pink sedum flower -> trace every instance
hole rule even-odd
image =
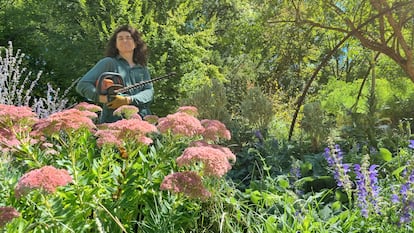
[[[131,119],[123,119],[112,123],[108,123],[100,125],[100,129],[94,134],[99,137],[98,140],[98,145],[102,146],[106,144],[113,144],[119,146],[121,146],[123,142],[136,142],[148,145],[152,143],[152,139],[146,137],[147,134],[152,133],[158,132],[157,128],[154,125],[140,119],[133,118]]]
[[[235,155],[227,148],[219,146],[211,145],[202,146],[190,147],[186,148],[181,156],[176,159],[178,167],[187,166],[197,162],[202,162],[204,171],[207,176],[221,177],[229,171],[232,167],[229,160],[235,161],[236,159]]]
[[[38,119],[36,114],[34,113],[30,107],[24,106],[16,106],[10,105],[0,104],[0,127],[9,127],[17,124],[24,125],[28,125],[30,126],[37,122]]]
[[[228,147],[224,147],[219,145],[214,144],[210,144],[204,141],[195,141],[191,143],[190,142],[190,147],[209,147],[220,150],[222,152],[223,152],[225,157],[233,163],[236,162],[236,156]]]
[[[69,132],[82,128],[86,128],[92,131],[96,128],[95,124],[93,123],[92,119],[97,117],[97,114],[89,111],[81,111],[77,109],[68,109],[60,112],[54,113],[45,119],[41,119],[38,123],[34,125],[33,135],[38,136],[46,135],[47,136],[51,135],[56,134],[62,131]]]
[[[231,134],[230,132],[223,123],[217,120],[213,120],[205,119],[200,121],[202,122],[201,123],[204,127],[204,131],[202,135],[203,135],[204,139],[213,141],[217,142],[220,138],[228,140],[232,139],[231,138]]]
[[[0,228],[5,226],[8,222],[11,222],[14,218],[18,218],[20,215],[20,214],[15,208],[7,206],[2,206],[4,207],[0,207]]]
[[[159,117],[155,115],[146,115],[144,118],[144,120],[150,123],[155,125],[158,121],[159,119]]]
[[[17,185],[15,189],[15,194],[18,199],[23,195],[27,194],[30,190],[35,189],[39,189],[48,193],[54,193],[59,186],[64,186],[73,181],[67,170],[61,169],[57,169],[52,166],[44,166],[44,167],[37,169],[31,171],[23,175],[19,180]]]
[[[15,151],[23,142],[32,143],[32,139],[28,133],[32,130],[32,126],[39,120],[36,115],[31,108],[24,106],[20,106],[18,107],[11,105],[0,104],[0,151],[6,153]]]
[[[123,105],[116,109],[113,113],[116,116],[122,117],[124,119],[133,119],[131,118],[141,119],[141,116],[138,114],[139,110],[136,106],[130,105]]]
[[[142,136],[138,138],[138,141],[146,145],[149,145],[153,143],[153,140],[151,138],[144,136]]]
[[[97,139],[97,143],[98,147],[102,148],[105,145],[111,145],[116,146],[118,147],[123,145],[122,140],[121,140],[116,136],[120,133],[118,131],[109,129],[101,129],[103,130],[98,130],[95,134],[95,136],[99,137]]]
[[[177,172],[169,175],[165,177],[161,184],[160,189],[163,190],[167,190],[171,191],[175,193],[182,193],[192,198],[196,198],[205,199],[210,198],[211,194],[204,186],[202,182],[202,178],[194,171],[186,171],[182,172]]]
[[[103,109],[99,106],[94,104],[91,104],[86,102],[82,102],[78,104],[73,107],[75,109],[77,109],[81,111],[97,112],[101,112],[102,110]]]
[[[14,148],[18,147],[20,145],[20,141],[17,139],[15,134],[13,130],[12,129],[4,128],[0,128],[0,148],[3,153],[8,153],[6,152],[14,151]]]
[[[158,128],[161,133],[165,133],[170,132],[174,135],[178,135],[190,137],[201,135],[204,129],[199,120],[193,116],[186,113],[180,112],[176,112],[178,113],[171,114],[159,119],[158,124]]]
[[[139,134],[137,135],[145,135],[149,133],[158,132],[157,128],[153,125],[147,122],[140,119],[134,119],[123,119],[112,123],[106,124],[109,129],[117,130],[121,131],[121,133],[126,135],[126,136]]]
[[[189,115],[196,117],[198,116],[198,109],[196,107],[192,106],[182,106],[180,107],[179,107],[177,112],[181,112],[186,113]]]

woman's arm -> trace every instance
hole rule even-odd
[[[114,71],[115,69],[116,68],[112,58],[108,57],[105,57],[96,63],[96,65],[87,72],[79,81],[76,87],[76,91],[82,96],[86,98],[95,102],[100,102],[98,93],[96,89],[96,82],[99,77],[103,72]]]

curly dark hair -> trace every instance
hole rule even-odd
[[[141,36],[140,32],[131,26],[129,25],[124,25],[119,27],[118,27],[110,38],[107,44],[106,49],[105,55],[109,57],[115,57],[120,54],[119,53],[118,49],[116,47],[116,38],[118,33],[124,31],[126,31],[130,33],[133,38],[136,45],[136,47],[134,50],[133,61],[137,64],[143,65],[144,67],[147,63],[148,55],[148,49],[146,44],[141,37]]]

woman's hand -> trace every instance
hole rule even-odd
[[[116,95],[112,101],[108,103],[107,102],[107,106],[111,109],[116,109],[120,107],[121,106],[125,105],[129,105],[131,103],[131,99],[128,97],[120,95]]]
[[[98,99],[99,103],[105,104],[108,103],[108,97],[105,95],[99,95],[99,101]]]

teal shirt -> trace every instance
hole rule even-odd
[[[119,56],[114,58],[110,57],[106,57],[97,62],[95,66],[91,69],[81,78],[76,87],[76,91],[82,96],[98,104],[99,96],[95,84],[100,75],[105,72],[115,72],[120,74],[123,80],[124,85],[127,86],[143,81],[150,80],[150,76],[147,66],[135,65],[134,67],[130,67],[127,61]],[[151,83],[136,89],[130,90],[122,95],[129,96],[131,99],[131,104],[139,108],[140,112],[139,112],[142,117],[151,113],[150,112],[149,106],[153,99],[154,91],[153,86]],[[100,113],[99,123],[107,123],[114,122],[120,119],[119,117],[113,115],[114,110],[110,109],[105,105],[102,105],[103,110],[101,114]]]

